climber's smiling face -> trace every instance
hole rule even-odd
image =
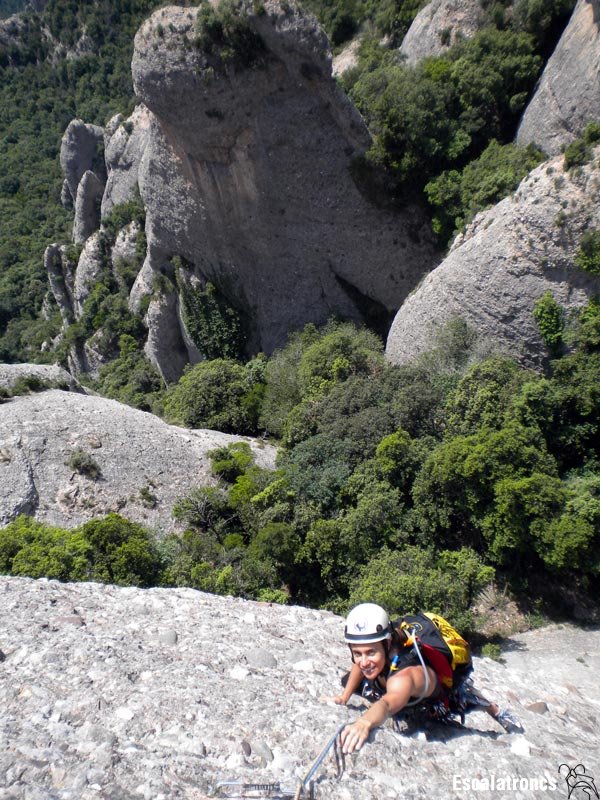
[[[386,662],[386,655],[383,642],[379,641],[374,643],[359,645],[352,645],[351,650],[353,662],[359,666],[365,678],[370,681],[374,680],[384,669]]]

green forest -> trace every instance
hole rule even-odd
[[[86,302],[83,317],[57,349],[40,349],[60,331],[59,311],[48,299],[41,254],[50,242],[69,240],[72,217],[60,206],[61,173],[58,158],[61,135],[72,117],[103,125],[117,112],[128,114],[135,107],[129,69],[134,31],[157,4],[146,0],[84,2],[49,0],[42,16],[27,10],[20,44],[0,52],[0,361],[65,361],[67,348],[101,328],[110,360],[91,387],[102,394],[159,415],[172,424],[268,438],[280,447],[276,472],[259,469],[243,442],[210,454],[216,486],[194,490],[180,498],[173,512],[185,533],[162,537],[114,514],[67,531],[22,516],[0,531],[0,573],[150,586],[189,586],[215,593],[344,610],[365,599],[404,613],[425,608],[443,613],[468,632],[473,629],[472,602],[491,583],[509,590],[529,615],[566,615],[597,597],[600,569],[600,301],[594,299],[579,314],[569,315],[547,294],[530,310],[549,352],[544,373],[526,370],[479,337],[458,318],[438,333],[436,346],[409,366],[392,366],[383,359],[384,344],[378,334],[339,319],[291,333],[286,345],[271,355],[245,353],[243,324],[210,284],[196,293],[178,283],[186,325],[209,359],[188,369],[177,383],[167,387],[142,353],[145,331],[141,318],[126,311],[130,276],[103,276]],[[510,193],[545,154],[512,144],[518,120],[574,5],[573,0],[481,2],[488,22],[479,34],[410,69],[399,58],[396,50],[422,3],[418,0],[307,0],[337,50],[360,32],[359,63],[341,78],[343,87],[369,124],[374,144],[356,167],[356,180],[377,201],[400,205],[410,196],[426,207],[441,249],[479,211]],[[50,64],[43,26],[59,41],[72,47],[84,27],[94,43],[94,54]],[[103,221],[103,235],[109,243],[130,219],[143,226],[143,208],[135,198]],[[600,125],[590,125],[564,156],[573,168],[585,162],[600,139]],[[578,265],[591,272],[600,272],[600,242],[592,231],[582,244]],[[240,2],[225,0],[210,22],[223,32]],[[93,459],[81,452],[71,466],[91,481],[98,477]],[[44,386],[24,385],[12,392],[39,390]],[[152,507],[152,487],[147,487],[145,502]],[[178,282],[182,264],[173,260]]]

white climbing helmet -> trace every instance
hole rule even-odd
[[[373,603],[365,603],[357,606],[351,610],[347,618],[344,632],[346,644],[366,644],[391,638],[391,627],[389,617],[383,608]]]

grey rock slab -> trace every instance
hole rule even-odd
[[[138,175],[141,163],[147,144],[151,115],[148,109],[140,103],[128,119],[124,121],[119,114],[110,121],[106,131],[105,157],[108,175],[101,206],[101,217],[107,217],[114,207],[132,200],[138,190]]]
[[[0,672],[0,787],[23,800],[33,779],[39,797],[109,798],[206,798],[219,780],[240,780],[251,783],[280,781],[294,787],[338,725],[356,718],[357,710],[320,702],[320,696],[335,692],[350,659],[343,639],[343,620],[329,613],[214,596],[189,589],[142,589],[0,577],[0,641],[6,656]],[[525,736],[507,736],[485,713],[468,715],[466,731],[433,728],[397,733],[387,726],[376,731],[360,753],[347,759],[343,779],[336,781],[333,757],[326,758],[316,777],[316,798],[361,800],[396,798],[507,796],[535,800],[547,795],[532,787],[508,793],[456,791],[454,781],[556,778],[560,763],[583,763],[591,775],[599,773],[597,742],[600,731],[596,678],[600,664],[600,631],[565,625],[545,628],[514,636],[504,664],[487,659],[475,659],[476,684],[502,705],[509,704],[526,728]],[[301,638],[316,671],[308,673],[247,667],[250,674],[243,680],[232,679],[231,672],[253,648],[278,653],[286,664]],[[45,627],[51,616],[70,616],[75,608],[86,621],[85,627],[65,626],[56,632]],[[155,638],[158,632],[177,628],[178,644],[165,649]],[[555,699],[563,697],[569,715],[563,718],[552,711]],[[65,722],[43,713],[52,697]],[[551,711],[541,716],[526,706],[546,701]],[[41,668],[51,655],[60,657],[56,671]],[[569,655],[585,651],[587,666]],[[2,778],[11,770],[12,786],[2,787]],[[95,677],[93,691],[87,678],[91,672]],[[578,693],[569,693],[566,683],[578,688]]]
[[[376,308],[384,319],[393,312],[437,258],[430,229],[421,211],[414,205],[399,211],[376,207],[357,186],[356,163],[372,143],[367,128],[333,78],[328,43],[316,20],[293,4],[268,0],[257,10],[246,4],[248,25],[264,41],[261,62],[249,68],[228,68],[213,62],[212,56],[193,46],[197,9],[171,6],[157,10],[136,33],[132,70],[136,93],[151,114],[146,146],[138,168],[139,187],[145,207],[148,246],[185,257],[202,283],[211,281],[231,305],[249,316],[252,332],[249,350],[269,352],[284,343],[290,329],[302,328],[308,322],[321,323],[334,313],[360,322]],[[170,316],[172,335],[177,333],[178,320]]]
[[[597,146],[592,160],[579,171],[565,172],[562,155],[544,162],[524,179],[514,194],[476,217],[463,234],[457,236],[447,256],[406,300],[396,316],[387,339],[386,356],[394,364],[406,363],[433,346],[436,331],[452,319],[460,317],[493,349],[511,354],[527,366],[540,368],[548,355],[533,315],[534,304],[548,291],[567,312],[581,308],[600,291],[600,278],[577,268],[575,258],[584,230],[600,228],[600,150]]]
[[[62,137],[60,153],[60,163],[73,203],[75,204],[80,181],[86,171],[91,170],[101,175],[99,168],[100,164],[104,164],[102,153],[104,144],[103,139],[103,129],[98,126],[87,124],[79,119],[74,119],[69,123]]]
[[[75,202],[75,216],[72,237],[75,244],[83,244],[90,235],[97,230],[100,225],[100,202],[104,192],[104,185],[92,171],[88,170],[83,175],[80,181]]]
[[[567,145],[579,136],[589,122],[597,122],[600,117],[600,2],[596,0],[578,0],[569,22],[554,52],[547,63],[534,96],[525,110],[516,137],[516,142],[524,146],[533,142],[549,155],[557,155]]]
[[[425,58],[439,56],[462,39],[469,39],[480,30],[484,23],[485,17],[480,0],[432,0],[418,12],[400,46],[399,51],[409,65],[413,66]]]
[[[11,391],[18,380],[25,378],[33,378],[38,380],[42,383],[51,385],[55,388],[63,388],[83,392],[81,385],[68,371],[57,365],[52,365],[21,363],[7,364],[0,363],[0,386]]]
[[[73,304],[75,316],[80,319],[85,301],[96,284],[100,279],[103,268],[102,246],[99,231],[87,238],[80,255],[75,274],[73,294]]]
[[[0,524],[5,524],[19,513],[29,513],[50,524],[73,527],[89,519],[113,511],[162,533],[177,529],[172,513],[173,504],[195,487],[214,484],[207,453],[211,450],[236,441],[248,441],[259,466],[274,468],[275,448],[250,439],[208,430],[190,430],[168,425],[157,417],[108,399],[52,390],[33,395],[16,397],[3,404],[0,416],[0,468]],[[100,467],[102,477],[95,481],[74,471],[66,462],[77,447],[89,453]],[[148,508],[139,491],[150,485],[157,500],[156,507]]]

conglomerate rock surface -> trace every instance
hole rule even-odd
[[[539,367],[548,355],[533,315],[535,304],[547,291],[568,312],[583,306],[600,291],[600,277],[577,268],[576,257],[584,231],[600,229],[600,148],[596,148],[593,159],[581,169],[566,171],[562,155],[543,163],[523,180],[516,192],[488,210],[478,214],[463,234],[457,237],[444,261],[425,278],[416,290],[405,302],[396,316],[387,340],[386,355],[393,364],[405,363],[431,347],[436,330],[451,319],[461,317],[494,348],[509,353],[528,366]]]
[[[259,466],[273,467],[275,449],[259,442],[210,430],[190,430],[169,425],[155,416],[105,398],[51,390],[32,395],[16,397],[0,405],[0,525],[6,524],[20,513],[27,513],[47,523],[70,528],[103,514],[114,512],[163,533],[175,528],[171,513],[175,501],[197,486],[214,484],[207,452],[237,441],[249,441]],[[95,480],[69,465],[77,451],[81,451],[98,466],[100,474]]]
[[[141,589],[0,577],[0,793],[5,800],[205,800],[220,780],[239,780],[249,783],[278,783],[293,790],[327,740],[341,724],[356,719],[362,703],[345,708],[319,700],[336,692],[350,657],[342,641],[343,621],[331,613],[213,596],[189,589]],[[377,730],[360,753],[346,759],[344,776],[337,781],[331,755],[316,776],[315,797],[336,800],[452,798],[567,798],[569,788],[558,768],[583,766],[591,778],[600,776],[598,680],[600,631],[557,625],[514,636],[508,643],[504,663],[475,658],[476,683],[483,692],[512,708],[526,729],[523,735],[507,735],[482,711],[469,715],[465,730],[428,724],[422,729],[402,723],[399,734],[388,728]],[[484,790],[500,780],[510,782],[508,791]]]
[[[549,155],[557,154],[581,134],[586,124],[600,120],[600,0],[578,0],[568,25],[546,66],[535,94],[525,111],[516,136],[517,143],[524,146],[532,142],[536,144]]]

